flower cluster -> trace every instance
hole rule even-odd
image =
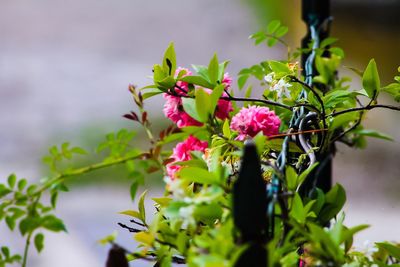
[[[250,106],[242,109],[232,118],[230,128],[236,131],[238,131],[239,135],[237,138],[239,140],[244,140],[247,136],[253,137],[260,132],[267,136],[275,135],[278,134],[279,129],[281,121],[274,111],[270,111],[267,107],[254,106]]]
[[[275,74],[276,73],[272,72],[270,73],[264,77],[264,80],[270,85],[270,89],[271,91],[275,91],[277,92],[277,96],[280,100],[284,95],[286,98],[290,98],[291,97],[289,87],[293,86],[289,83],[283,78],[279,79],[280,80],[275,80]]]
[[[167,173],[171,180],[175,179],[175,173],[180,170],[183,166],[175,165],[174,163],[183,161],[187,161],[192,159],[192,157],[190,153],[193,151],[197,151],[204,152],[207,147],[208,147],[208,143],[206,141],[202,141],[193,136],[189,136],[185,141],[178,143],[174,149],[171,158],[174,160],[166,166],[167,170]]]
[[[189,90],[187,82],[178,81],[176,90],[175,90],[174,94],[170,94],[164,93],[164,97],[166,101],[164,106],[163,111],[166,117],[170,119],[172,122],[176,123],[177,127],[181,128],[189,126],[201,126],[202,123],[189,116],[184,110],[182,105],[182,101],[181,97],[187,96]],[[218,118],[223,120],[229,118],[229,113],[233,111],[232,105],[230,101],[222,99],[220,99],[217,104],[215,115]],[[232,78],[226,72],[221,83],[224,84],[226,89],[228,89],[232,82]],[[176,77],[180,72],[184,72],[183,77],[193,74],[188,70],[183,68],[178,68],[175,73]],[[204,89],[209,95],[213,91],[210,89]],[[227,96],[227,94],[223,92],[223,96]]]

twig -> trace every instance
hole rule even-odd
[[[261,99],[250,98],[234,97],[229,94],[227,95],[229,96],[223,96],[219,98],[221,99],[231,101],[239,101],[246,102],[244,101],[251,102],[258,102],[263,103],[268,105],[277,106],[292,111],[293,109],[292,107],[284,104],[269,100],[265,100]],[[169,91],[166,92],[166,93],[173,96],[179,97],[190,98],[194,98],[194,97],[187,95],[180,95],[176,93]],[[173,86],[179,88],[177,89],[181,89],[186,93],[184,90],[184,89],[177,85]]]
[[[292,80],[292,81],[296,82],[309,89],[316,97],[318,102],[320,103],[321,107],[321,114],[324,128],[327,128],[327,126],[325,118],[325,109],[323,101],[321,97],[318,93],[313,87],[302,81],[297,78],[298,77],[293,76],[289,76]]]
[[[387,105],[379,104],[375,104],[377,105],[371,105],[363,107],[352,108],[336,112],[327,115],[324,117],[334,117],[343,114],[351,112],[367,110],[371,110],[377,108],[383,108],[398,111],[400,111],[400,107],[399,106]]]
[[[138,229],[136,228],[130,227],[122,223],[119,223],[118,221],[118,225],[122,228],[127,229],[129,232],[134,233],[142,232],[143,230]]]

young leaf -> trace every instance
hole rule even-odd
[[[210,62],[208,66],[208,74],[210,83],[214,85],[218,81],[219,67],[218,59],[216,54],[214,54],[214,55]]]
[[[213,87],[211,83],[207,81],[204,77],[200,76],[186,76],[181,78],[178,80],[186,82],[191,84],[198,85],[205,88],[211,88]]]
[[[195,104],[197,113],[199,116],[200,122],[207,122],[210,114],[211,114],[211,98],[209,94],[205,92],[202,88],[200,88],[195,90]]]
[[[17,178],[15,174],[11,174],[8,178],[8,180],[7,181],[10,188],[13,189],[15,185]]]
[[[154,241],[154,238],[150,233],[146,232],[139,232],[134,235],[134,239],[139,242],[144,244],[148,246],[151,246]]]
[[[131,210],[128,210],[124,211],[118,213],[120,214],[127,215],[138,219],[141,220],[142,220],[141,214],[137,211]]]
[[[363,88],[364,88],[370,98],[374,100],[376,99],[378,95],[378,91],[380,87],[380,80],[375,60],[371,59],[368,64],[364,72],[362,79]]]
[[[189,98],[182,98],[182,103],[184,111],[191,117],[197,120],[197,121],[201,121],[201,118],[197,111],[196,106],[195,99]]]
[[[214,114],[215,109],[217,106],[218,102],[224,91],[225,86],[223,84],[219,84],[221,85],[216,86],[213,90],[210,96],[210,114]]]
[[[174,44],[171,42],[166,50],[164,54],[163,62],[162,66],[163,66],[164,73],[169,73],[167,74],[173,77],[177,66],[176,65],[176,55],[174,49]]]
[[[213,184],[217,183],[219,179],[218,178],[215,174],[208,171],[204,169],[196,167],[185,167],[180,170],[180,171],[176,173],[177,176],[187,181],[192,182],[203,184]]]
[[[359,129],[361,130],[357,130],[353,131],[353,133],[365,136],[377,138],[386,140],[391,141],[393,141],[393,138],[390,136],[379,132],[374,130],[364,129]]]
[[[267,32],[270,34],[272,34],[280,27],[281,23],[279,20],[274,20],[270,22],[267,27]]]
[[[281,73],[289,73],[290,71],[288,64],[277,61],[275,61],[271,60],[270,62],[269,60],[269,65],[273,72],[277,75]]]
[[[39,233],[35,235],[34,240],[34,244],[36,248],[39,253],[41,252],[44,246],[44,235],[41,233]]]
[[[141,195],[139,200],[138,207],[140,215],[140,217],[143,223],[146,224],[146,216],[144,203],[146,194],[147,194],[147,191],[144,191]]]

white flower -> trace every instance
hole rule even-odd
[[[278,98],[282,98],[283,95],[287,97],[288,98],[290,98],[290,91],[288,88],[292,86],[291,84],[287,83],[284,79],[280,79],[279,81],[272,86],[271,87],[270,89],[273,91],[277,91],[277,94]]]
[[[274,72],[272,72],[268,74],[264,77],[264,80],[268,83],[272,83],[274,79]]]
[[[184,221],[184,225],[187,226],[191,225],[195,225],[196,222],[194,218],[194,206],[190,205],[191,206],[181,207],[179,210],[179,214],[182,218]]]
[[[164,176],[163,181],[167,184],[167,188],[172,194],[175,199],[180,199],[184,197],[185,195],[184,184],[183,186],[181,180],[177,179],[172,179],[168,176]]]

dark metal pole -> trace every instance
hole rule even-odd
[[[331,18],[330,13],[330,0],[302,0],[302,20],[306,23],[308,31],[306,36],[302,39],[302,48],[307,48],[312,41],[317,41],[312,37],[311,27],[316,30],[318,41],[321,41],[329,36],[329,27]],[[332,159],[334,152],[334,146],[325,151],[319,152],[316,156],[318,162],[320,163],[309,176],[303,184],[300,191],[303,196],[311,194],[314,190],[316,186],[326,192],[330,190],[332,183]],[[312,82],[312,77],[316,76],[317,74],[314,64],[312,67],[311,73],[308,72],[306,66],[306,62],[311,53],[303,54],[302,58],[302,62],[303,75]],[[322,92],[326,93],[326,88],[319,88]],[[322,56],[329,56],[329,54],[327,53]]]

